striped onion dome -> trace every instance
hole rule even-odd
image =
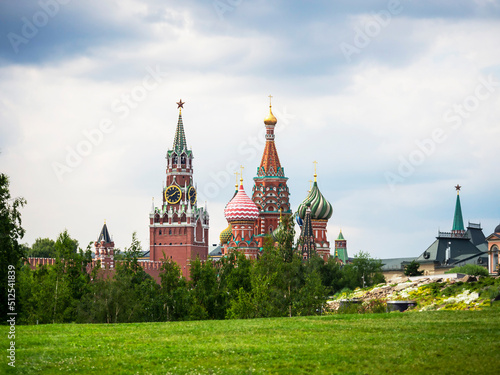
[[[231,239],[232,235],[232,231],[231,224],[229,224],[228,227],[221,232],[220,235],[219,240],[220,238],[220,244],[223,245],[227,243]]]
[[[245,192],[242,184],[240,184],[237,194],[233,198],[227,205],[224,211],[225,218],[230,222],[240,220],[256,220],[259,216],[259,210],[255,203],[251,200]]]
[[[309,204],[310,202],[311,216],[312,219],[321,220],[327,220],[331,217],[333,213],[333,209],[331,204],[327,201],[321,193],[317,185],[317,182],[315,181],[308,195],[305,199],[299,206],[297,212],[301,219],[304,219],[308,202]]]

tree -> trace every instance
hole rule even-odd
[[[51,239],[47,238],[37,238],[32,246],[30,251],[28,253],[28,257],[43,258],[55,258],[56,256],[55,242]]]
[[[186,283],[186,279],[182,277],[182,272],[179,266],[175,262],[169,259],[164,261],[161,270],[160,276],[161,280],[161,288],[162,308],[163,312],[162,316],[163,320],[170,321],[186,319],[189,313],[189,294]]]
[[[423,275],[424,271],[419,271],[420,263],[419,264],[416,260],[412,260],[409,264],[404,266],[404,275],[407,276],[418,276]]]
[[[190,318],[194,320],[209,319],[224,319],[225,315],[225,297],[219,286],[217,275],[217,270],[211,261],[202,263],[198,257],[196,260],[191,263],[190,275],[191,279],[190,284],[191,297],[192,297],[191,303]]]
[[[6,317],[9,308],[13,311],[17,311],[18,301],[18,289],[16,279],[23,261],[26,256],[24,249],[18,242],[23,238],[25,231],[21,225],[21,212],[18,210],[26,204],[25,198],[15,198],[11,199],[9,188],[9,180],[8,176],[2,173],[0,176],[0,293],[3,303],[1,304],[0,311],[2,317]],[[14,300],[8,298],[10,296],[15,296]],[[14,302],[14,304],[9,304],[6,302]]]
[[[365,287],[374,285],[380,283],[385,282],[385,279],[382,273],[382,261],[371,258],[369,253],[360,251],[354,258],[352,263],[346,265],[343,269],[343,277],[342,282],[344,286],[354,290],[357,287]]]
[[[81,249],[75,253],[75,246],[79,243],[70,237],[68,231],[64,230],[58,237],[54,244],[56,259],[54,264],[49,266],[38,266],[37,270],[32,270],[26,265],[23,270],[20,280],[20,294],[22,298],[23,308],[22,320],[28,323],[51,323],[72,322],[77,318],[77,306],[79,302],[90,290],[90,277],[87,272],[87,266],[91,261],[90,245],[85,252]]]

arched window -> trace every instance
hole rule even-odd
[[[162,234],[162,230],[160,228],[159,233],[160,236]]]

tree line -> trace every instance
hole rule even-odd
[[[297,253],[292,219],[284,218],[283,229],[275,240],[268,236],[259,259],[250,260],[236,250],[217,261],[201,262],[198,258],[191,263],[189,280],[183,277],[180,267],[169,259],[162,264],[159,284],[144,271],[138,258],[142,248],[134,232],[131,244],[121,255],[123,259],[117,262],[114,276],[106,279],[100,276],[101,268],[97,266],[88,272],[88,266],[92,261],[91,243],[85,250],[78,247],[78,242],[70,237],[65,229],[55,241],[48,239],[37,239],[32,247],[18,245],[21,235],[20,216],[16,222],[18,236],[11,236],[11,245],[17,248],[17,276],[16,280],[18,323],[29,324],[64,323],[68,322],[91,323],[151,322],[211,319],[227,319],[315,315],[322,313],[328,296],[343,290],[372,285],[384,281],[381,271],[381,262],[370,258],[369,254],[361,252],[355,256],[352,262],[342,266],[334,259],[324,260],[315,254],[305,262]],[[28,256],[55,257],[55,264],[40,266],[33,270],[25,262]]]

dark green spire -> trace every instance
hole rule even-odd
[[[184,103],[181,99],[177,104],[178,105],[179,113],[178,121],[172,150],[167,151],[167,157],[170,157],[174,153],[180,156],[184,151],[187,156],[191,156],[191,151],[187,149],[187,144],[184,129],[182,118],[182,113],[181,113]]]
[[[187,149],[187,145],[185,135],[183,124],[181,111],[179,111],[179,115],[175,136],[173,146],[173,151],[174,151],[179,155],[181,154],[183,150]]]
[[[458,185],[456,186],[457,194],[456,203],[452,231],[465,231],[464,225],[463,223],[463,219],[460,200],[459,196],[459,192],[461,187]]]

